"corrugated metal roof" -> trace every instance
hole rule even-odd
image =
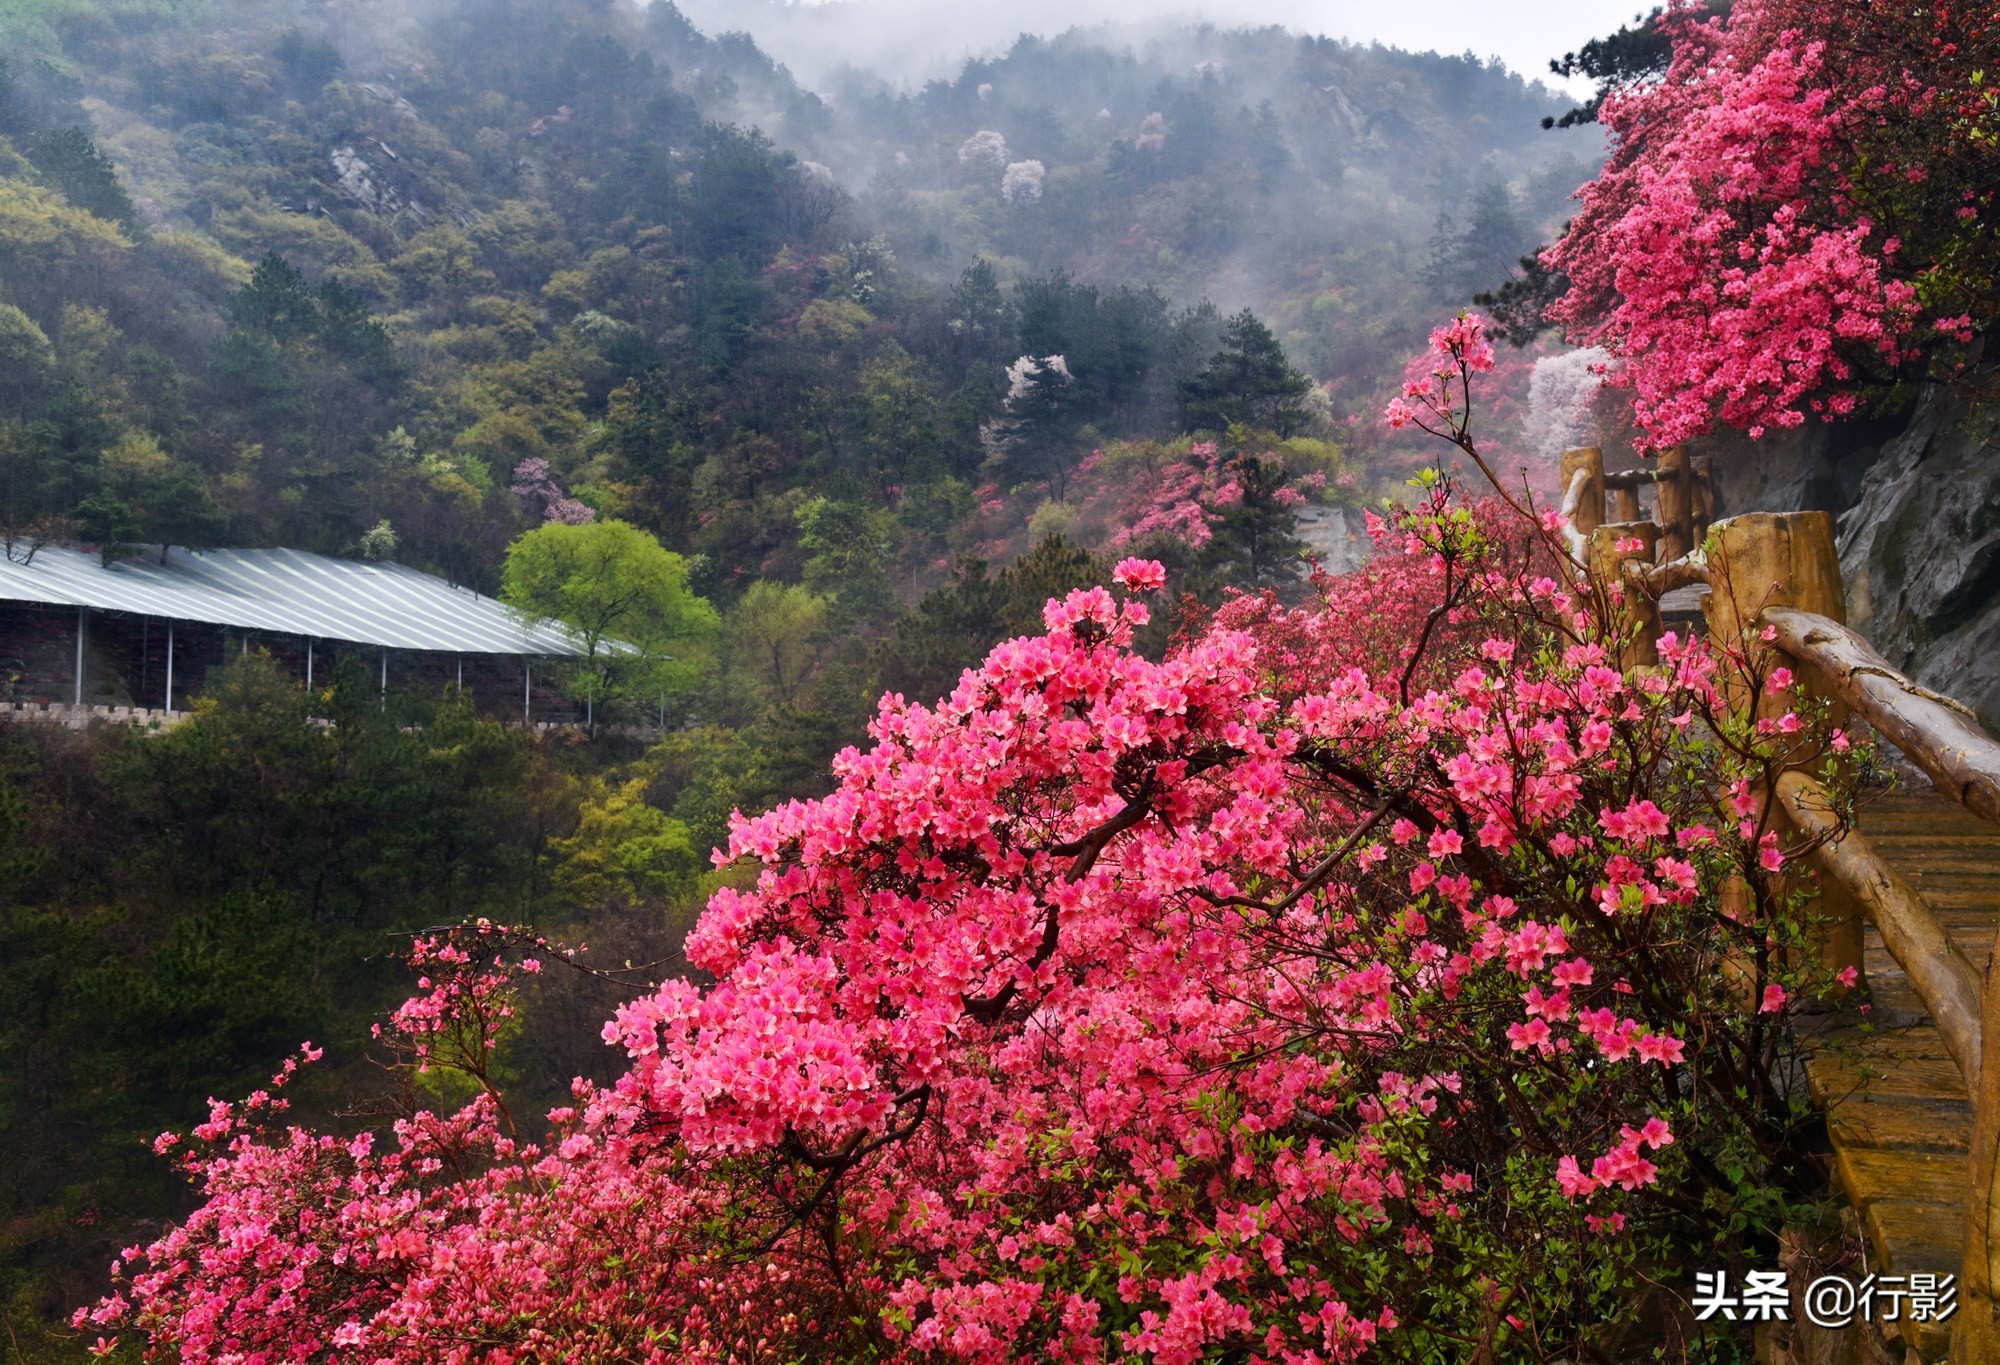
[[[47,546],[25,566],[0,557],[0,600],[116,611],[400,649],[516,655],[579,655],[558,625],[530,622],[498,601],[402,565],[341,560],[289,549],[169,550],[163,559],[157,548],[106,567],[95,553]]]

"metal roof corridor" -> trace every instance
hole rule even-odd
[[[400,564],[341,560],[290,549],[144,550],[139,557],[104,565],[96,553],[45,546],[25,565],[0,557],[0,600],[121,612],[398,649],[504,655],[575,656],[581,653],[557,625],[531,621],[498,601]]]

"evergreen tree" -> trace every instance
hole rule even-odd
[[[1516,274],[1511,275],[1494,288],[1474,295],[1474,303],[1487,311],[1494,331],[1512,345],[1524,348],[1549,326],[1543,316],[1546,308],[1569,290],[1567,273],[1551,270],[1541,262],[1539,252],[1519,257]]]
[[[45,184],[63,194],[72,204],[96,216],[117,223],[129,230],[137,225],[137,208],[119,180],[115,167],[81,127],[73,126],[43,134],[30,142],[26,153]]]
[[[1202,371],[1179,387],[1184,429],[1222,431],[1239,424],[1290,436],[1303,426],[1307,415],[1301,402],[1311,383],[1290,365],[1277,338],[1248,308],[1229,319],[1222,333],[1222,344]]]
[[[947,325],[952,347],[961,369],[977,362],[1004,363],[1013,358],[1016,341],[1014,310],[1000,289],[997,272],[991,262],[981,256],[964,270],[951,292]]]
[[[1496,178],[1485,183],[1472,196],[1468,226],[1458,239],[1453,263],[1457,298],[1462,298],[1506,279],[1519,253],[1532,242],[1518,216],[1510,189]]]
[[[185,465],[173,466],[145,488],[139,529],[143,540],[166,547],[176,545],[191,549],[209,548],[223,543],[228,529],[227,515],[217,504],[199,474]]]
[[[0,56],[0,136],[17,136],[27,131],[32,126],[20,93],[19,84],[6,59]]]
[[[229,315],[234,323],[245,330],[260,333],[280,343],[311,336],[318,330],[319,312],[318,303],[299,269],[277,253],[267,254],[254,268],[251,279],[229,301]]]
[[[1294,533],[1296,496],[1288,501],[1282,494],[1289,484],[1281,458],[1244,453],[1230,462],[1228,470],[1240,493],[1212,528],[1212,537],[1202,549],[1200,567],[1217,582],[1247,588],[1274,587],[1297,581],[1307,544]]]
[[[1591,39],[1581,49],[1549,62],[1551,73],[1568,80],[1580,75],[1598,82],[1590,99],[1557,117],[1543,117],[1542,128],[1565,128],[1596,121],[1604,96],[1621,86],[1665,71],[1673,55],[1671,40],[1657,25],[1665,10],[1657,5],[1647,15],[1635,16],[1633,22],[1604,37]],[[1712,15],[1727,15],[1731,0],[1709,0],[1704,7]]]

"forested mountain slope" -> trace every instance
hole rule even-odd
[[[951,554],[995,541],[967,522],[977,500],[1012,488],[980,429],[1002,415],[1007,367],[1019,354],[1065,355],[1077,391],[1042,425],[1066,469],[1105,436],[1174,437],[1194,421],[1177,395],[1220,345],[1222,315],[1253,305],[1301,371],[1332,386],[1315,435],[1367,407],[1429,315],[1495,281],[1587,171],[1535,124],[1552,97],[1481,64],[1256,32],[1189,31],[1133,49],[1113,33],[1030,39],[946,83],[899,94],[859,73],[825,97],[802,89],[742,35],[703,36],[672,6],[482,3],[400,7],[14,5],[0,105],[4,167],[5,507],[16,532],[52,519],[88,542],[287,543],[347,552],[386,520],[399,558],[490,585],[502,546],[541,509],[507,490],[524,460],[547,460],[555,485],[707,558],[698,585],[727,599],[760,576],[796,580],[809,556],[799,511],[818,495],[874,526],[868,551],[908,600]]]

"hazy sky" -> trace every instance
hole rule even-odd
[[[1225,4],[1192,0],[862,0],[793,0],[802,8],[833,2],[847,11],[837,33],[824,23],[772,22],[771,8],[757,0],[679,0],[682,9],[708,32],[743,27],[810,84],[840,57],[915,80],[942,74],[969,57],[1002,48],[1021,30],[1050,34],[1078,24],[1196,17],[1227,26],[1278,23],[1294,29],[1411,49],[1496,56],[1524,76],[1556,82],[1547,72],[1547,61],[1631,20],[1642,6],[1631,0],[1230,0]],[[1588,93],[1588,82],[1575,82],[1572,94]]]

